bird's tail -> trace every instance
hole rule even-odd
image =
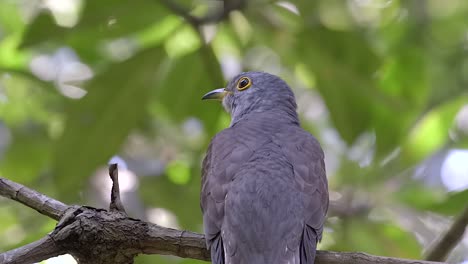
[[[227,264],[225,260],[225,256],[224,247],[221,235],[219,232],[212,240],[211,243],[211,248],[210,248],[212,264]]]
[[[313,264],[316,256],[316,248],[318,240],[317,232],[311,227],[307,225],[305,225],[300,245],[300,264]]]

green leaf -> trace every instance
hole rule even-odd
[[[18,215],[13,213],[15,209],[13,206],[13,202],[9,203],[10,204],[4,203],[0,203],[0,215],[3,215],[0,219],[0,248],[4,251],[16,243],[20,240],[21,242],[21,229],[19,223]],[[11,233],[17,235],[12,238]],[[19,235],[14,233],[20,233]]]
[[[164,19],[172,15],[158,1],[148,0],[141,0],[136,6],[133,2],[124,0],[106,0],[96,1],[90,0],[85,2],[81,17],[77,25],[71,28],[66,28],[58,26],[53,19],[50,13],[44,12],[38,15],[27,29],[23,37],[20,47],[25,48],[47,43],[55,47],[66,45],[72,47],[79,55],[81,59],[89,63],[103,63],[102,59],[105,54],[106,45],[109,41],[121,38],[128,38],[132,40],[138,39],[138,33],[155,26],[165,26],[160,24]],[[144,47],[148,47],[147,43],[143,43]]]
[[[186,185],[175,184],[172,182],[167,174],[156,177],[146,177],[142,180],[139,192],[142,199],[147,207],[153,207],[164,208],[174,213],[178,218],[178,222],[183,229],[192,230],[196,232],[201,232],[202,218],[199,201],[200,188],[199,181],[200,176],[198,165],[197,168],[191,168],[191,175],[190,180]]]
[[[35,45],[48,41],[61,41],[66,39],[79,37],[84,38],[93,43],[103,39],[108,39],[120,37],[142,29],[152,24],[162,20],[168,13],[166,9],[157,1],[149,0],[140,0],[136,6],[132,1],[120,0],[103,0],[97,1],[89,0],[85,2],[81,17],[77,25],[70,29],[64,28],[57,25],[52,18],[50,13],[42,13],[32,22],[25,35],[22,45],[23,47]]]
[[[378,102],[374,105],[372,126],[375,130],[376,136],[377,153],[386,155],[396,147],[401,144],[406,137],[415,120],[423,109],[427,100],[429,92],[429,83],[425,57],[418,47],[411,46],[406,46],[405,49],[400,49],[396,56],[391,56],[385,59],[385,63],[380,70],[379,87],[386,102],[383,104]]]
[[[190,172],[190,166],[191,165],[186,162],[181,160],[176,160],[178,161],[173,161],[168,164],[166,168],[166,172],[170,181],[171,181],[176,184],[182,185],[187,184],[190,180],[191,175]]]
[[[51,13],[43,11],[35,18],[33,23],[27,28],[22,41],[20,47],[24,48],[44,42],[54,41],[59,42],[63,41],[68,30],[67,28],[59,27],[54,21]]]
[[[0,168],[1,174],[14,181],[18,181],[24,184],[32,182],[38,178],[45,166],[49,162],[51,157],[50,140],[44,132],[43,129],[35,124],[29,124],[29,128],[27,125],[21,129],[13,129],[13,141],[7,149],[6,156],[0,161]]]
[[[55,107],[57,103],[61,103],[61,98],[53,85],[50,83],[39,80],[30,73],[22,70],[0,68],[0,84],[1,92],[0,117],[8,126],[15,126],[30,121],[34,121],[42,124],[51,122],[56,115],[51,116],[51,108]]]
[[[334,236],[336,243],[330,250],[345,251],[356,251],[379,255],[409,258],[420,258],[421,248],[413,234],[388,221],[372,221],[369,219],[353,219],[344,219],[342,223],[334,229]]]
[[[173,34],[166,40],[165,47],[167,52],[170,57],[175,57],[185,55],[193,52],[200,49],[201,43],[200,38],[197,33],[192,26],[188,25],[184,25],[182,28]]]
[[[370,126],[371,114],[370,110],[374,100],[381,100],[380,95],[375,88],[376,84],[373,77],[379,66],[379,60],[365,40],[356,33],[334,31],[321,27],[315,27],[299,34],[300,38],[296,50],[301,51],[303,60],[308,71],[315,74],[317,81],[317,88],[321,94],[331,114],[331,119],[343,139],[350,144],[354,142],[357,136],[367,130]]]
[[[468,198],[468,189],[458,192],[447,192],[440,188],[437,189],[428,187],[416,182],[411,182],[404,185],[402,189],[395,193],[394,192],[394,197],[402,203],[422,211],[430,211],[446,215],[455,215],[462,211],[467,204]]]
[[[451,216],[459,214],[468,204],[468,189],[458,192],[452,192],[442,201],[434,203],[426,207],[425,209],[442,214],[447,215],[451,215]]]
[[[163,57],[163,52],[161,48],[153,48],[142,52],[127,61],[114,65],[91,81],[88,86],[88,93],[83,99],[70,103],[70,107],[67,112],[65,131],[56,144],[54,159],[55,175],[59,189],[64,198],[72,200],[89,175],[100,165],[105,165],[110,157],[116,153],[132,129],[145,117],[150,91],[154,85],[155,77],[159,64]]]
[[[21,13],[19,8],[17,8],[17,3],[10,1],[0,1],[0,24],[2,27],[2,36],[6,35],[10,33],[15,33],[19,31],[22,31],[24,27],[24,23],[22,18]]]
[[[2,175],[10,179],[25,183],[29,183],[38,178],[43,171],[50,160],[51,152],[50,148],[51,126],[54,123],[60,123],[60,115],[53,112],[53,108],[61,103],[62,98],[58,97],[55,89],[49,84],[38,80],[29,73],[13,69],[10,69],[4,73],[0,79],[1,98],[0,107],[0,116],[2,123],[3,138],[10,138],[6,135],[11,135],[11,142],[6,140],[0,144],[6,151],[0,162],[0,171]],[[0,74],[3,74],[2,69],[0,69]]]
[[[152,108],[155,113],[160,112],[161,105],[167,114],[175,121],[180,122],[185,120],[190,117],[195,117],[202,121],[210,134],[214,133],[217,121],[222,110],[222,106],[218,102],[206,101],[202,101],[201,98],[206,92],[224,86],[224,81],[221,73],[219,64],[210,48],[206,48],[182,57],[168,61],[165,70],[166,74],[161,75],[161,83],[154,92],[155,99]]]
[[[413,164],[420,161],[443,146],[450,141],[449,133],[453,126],[455,117],[459,110],[468,100],[468,96],[460,96],[454,100],[446,102],[433,109],[424,115],[420,120],[413,128],[410,132],[402,149],[402,158],[405,162]]]
[[[394,198],[398,200],[401,203],[407,206],[410,206],[419,210],[424,210],[431,205],[443,201],[444,197],[444,192],[440,189],[436,189],[425,186],[419,182],[410,181],[404,184],[401,189],[393,194]]]

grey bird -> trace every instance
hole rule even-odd
[[[314,264],[317,243],[321,240],[323,228],[329,202],[327,181],[324,162],[324,154],[318,141],[310,134],[300,127],[294,94],[288,85],[277,76],[262,72],[245,72],[232,79],[225,88],[217,89],[206,94],[202,99],[218,99],[231,116],[230,126],[216,135],[210,143],[202,165],[201,204],[207,248],[211,251],[212,264]]]

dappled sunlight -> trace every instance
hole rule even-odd
[[[105,43],[102,48],[102,52],[112,59],[116,61],[122,61],[128,59],[133,55],[134,55],[137,50],[137,43],[134,39],[128,38],[120,38],[118,39],[112,40]]]
[[[352,147],[348,151],[348,158],[358,163],[360,167],[364,167],[368,166],[372,164],[375,152],[374,148],[375,144],[375,133],[365,133],[358,137]]]
[[[293,2],[289,1],[280,1],[276,3],[278,5],[297,15],[299,15],[299,11],[297,7]]]
[[[309,91],[299,91],[297,101],[298,107],[298,111],[306,121],[311,123],[318,122],[326,122],[328,113],[325,104],[319,94],[316,93],[316,91]]]
[[[57,25],[65,27],[71,27],[75,26],[78,22],[79,15],[79,11],[82,4],[82,0],[69,0],[65,1],[59,0],[45,0],[43,5],[51,11]]]
[[[254,47],[246,52],[244,59],[244,64],[243,66],[248,68],[255,69],[262,69],[262,71],[268,72],[272,74],[280,75],[282,70],[281,63],[279,56],[272,50],[265,46],[257,46],[259,47]]]
[[[468,188],[468,150],[459,150],[455,149],[449,151],[445,159],[441,168],[441,175],[442,181],[446,188],[450,191],[461,191]]]
[[[220,62],[223,74],[226,79],[231,78],[232,78],[241,72],[242,72],[242,66],[240,60],[236,57],[230,54],[225,54],[221,55],[221,62]]]
[[[458,130],[460,135],[457,137],[467,137],[468,139],[468,105],[464,105],[457,114],[455,119],[456,121],[456,126]]]
[[[199,48],[201,44],[201,42],[196,33],[190,26],[186,25],[180,30],[174,34],[170,35],[165,43],[165,48],[169,56],[174,58],[182,56],[187,54]]]
[[[66,254],[64,255],[63,255],[51,258],[45,261],[45,264],[75,264],[79,263],[71,256],[72,255]]]
[[[3,232],[2,236],[3,236],[5,241],[7,241],[7,243],[5,243],[5,246],[10,246],[19,243],[27,237],[26,230],[25,230],[20,226],[18,225],[14,225],[16,226],[11,226],[11,227],[7,229],[2,231]]]
[[[183,132],[187,139],[193,141],[200,141],[204,134],[203,125],[197,118],[188,118],[182,125]]]
[[[80,62],[74,51],[68,48],[61,48],[52,55],[39,55],[33,58],[32,59],[29,66],[33,74],[42,80],[53,82],[61,93],[65,96],[74,99],[79,99],[86,95],[86,91],[76,85],[93,77],[93,72],[88,66]]]
[[[379,27],[384,26],[390,23],[398,22],[402,13],[405,13],[405,10],[401,8],[399,1],[391,0],[380,0],[376,1],[362,0],[351,0],[353,1],[348,1],[349,9],[355,20],[359,23],[365,26],[370,27]]]
[[[162,208],[150,208],[146,210],[147,217],[150,222],[157,224],[164,227],[179,229],[180,227],[178,223],[177,224],[177,219],[175,215],[173,213],[166,209]]]

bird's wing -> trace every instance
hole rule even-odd
[[[211,164],[212,166],[212,152],[214,140],[210,142],[210,143],[202,164],[202,176],[200,204],[203,214],[204,231],[206,235],[205,239],[206,239],[207,248],[211,250],[211,255],[212,263],[217,264],[225,264],[224,253],[224,249],[219,229],[220,231],[222,220],[222,216],[224,213],[224,206],[218,205],[212,200],[211,190],[213,186],[212,171]]]
[[[230,183],[235,173],[241,166],[253,153],[247,146],[235,139],[233,130],[228,128],[219,133],[214,137],[209,146],[204,160],[202,165],[201,202],[201,206],[203,214],[204,230],[206,237],[207,247],[211,249],[212,263],[221,264],[225,263],[224,244],[221,234],[221,229],[225,213],[224,212],[226,194]],[[231,250],[235,252],[235,241],[228,241]]]
[[[315,258],[316,244],[320,241],[322,236],[323,226],[328,208],[329,201],[328,194],[328,186],[325,169],[324,159],[324,155],[319,143],[314,137],[299,127],[297,127],[288,132],[288,136],[283,141],[283,150],[287,158],[293,167],[296,188],[304,206],[304,225],[294,230],[288,245],[291,248],[297,248],[299,244],[300,258],[300,264],[312,264]]]

